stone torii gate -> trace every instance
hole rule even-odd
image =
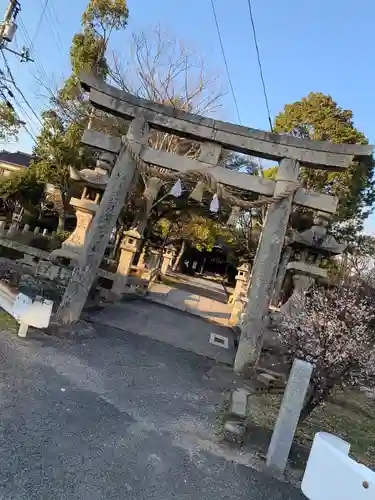
[[[119,138],[91,130],[86,130],[82,140],[84,144],[116,155],[116,161],[100,205],[93,220],[90,232],[79,261],[74,270],[57,313],[57,323],[69,324],[78,320],[102,259],[112,230],[120,213],[137,168],[138,158],[150,165],[179,172],[183,175],[192,171],[199,171],[208,175],[220,184],[252,192],[271,199],[253,268],[247,308],[244,317],[243,330],[236,357],[234,368],[236,372],[245,374],[255,367],[259,357],[269,308],[287,227],[293,203],[311,209],[333,214],[336,210],[338,200],[330,195],[306,191],[298,186],[299,167],[341,171],[348,167],[355,158],[362,159],[372,154],[372,147],[359,145],[339,145],[326,142],[310,141],[288,136],[269,133],[188,113],[174,108],[135,97],[103,82],[90,75],[81,75],[81,83],[88,92],[91,104],[96,108],[131,122],[126,138]],[[275,181],[230,170],[217,165],[222,148],[279,162],[278,174]],[[201,142],[201,154],[197,160],[150,148],[148,144],[150,129],[158,130]]]

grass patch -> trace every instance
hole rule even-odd
[[[0,310],[0,330],[5,330],[13,332],[17,332],[19,328],[19,326],[15,319],[10,315],[4,311]]]
[[[330,432],[342,438],[351,444],[351,455],[360,462],[372,468],[375,464],[375,422],[374,401],[358,390],[348,392],[338,392],[331,401],[326,403],[323,407],[316,409],[306,421],[297,428],[295,442],[304,446],[310,446],[315,434],[320,431]],[[249,402],[249,420],[256,425],[273,430],[281,402],[282,395],[261,394],[251,396]]]

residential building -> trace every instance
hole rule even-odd
[[[26,168],[30,165],[32,159],[32,155],[22,152],[18,151],[13,153],[5,150],[1,150],[0,153],[0,176],[9,176],[13,172]]]

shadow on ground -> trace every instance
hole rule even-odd
[[[41,335],[22,340],[7,332],[0,332],[0,353],[1,359],[0,390],[0,450],[2,461],[0,489],[2,498],[35,500],[41,498],[106,500],[118,498],[168,500],[176,498],[217,500],[217,498],[292,500],[303,500],[301,493],[290,485],[268,477],[257,470],[259,463],[253,456],[240,452],[235,453],[215,440],[216,418],[227,382],[225,377],[220,378],[214,361],[139,335],[133,335],[111,327],[98,326],[98,338],[85,339],[78,336],[75,342]]]

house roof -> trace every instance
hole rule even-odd
[[[22,152],[18,151],[13,153],[5,150],[1,150],[3,151],[0,151],[0,163],[9,163],[9,164],[23,167],[27,167],[29,166],[32,159],[32,155]]]

